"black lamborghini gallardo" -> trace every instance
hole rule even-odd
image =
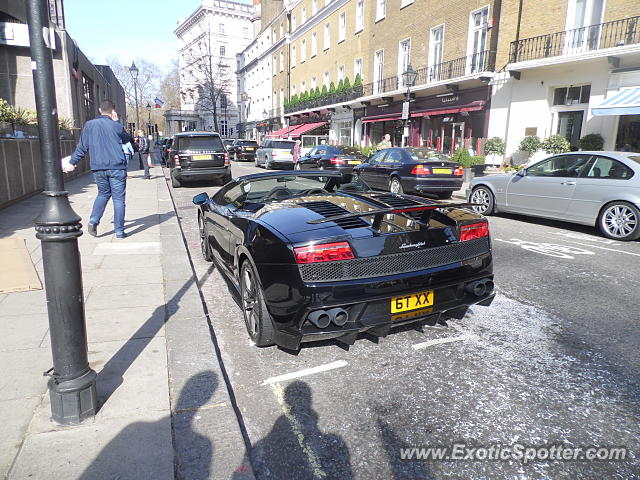
[[[212,197],[203,192],[193,199],[197,206],[203,257],[216,263],[238,291],[249,336],[259,346],[277,345],[292,350],[299,349],[302,343],[333,338],[346,344],[353,344],[361,331],[385,337],[394,326],[419,321],[435,324],[441,316],[462,318],[471,304],[491,305],[494,295],[491,247],[488,224],[485,218],[465,208],[468,204],[447,204],[409,195],[370,191],[364,184],[347,183],[339,172],[297,171],[262,173],[241,177],[227,184]]]

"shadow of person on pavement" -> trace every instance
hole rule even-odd
[[[436,477],[432,474],[424,460],[405,460],[401,459],[401,449],[414,447],[400,439],[392,427],[384,421],[378,418],[377,425],[387,457],[387,461],[393,476],[393,480],[434,480]]]
[[[257,478],[309,480],[320,478],[347,480],[352,478],[349,449],[342,437],[336,434],[323,433],[318,426],[318,414],[312,409],[312,393],[310,388],[305,382],[297,381],[290,384],[283,390],[279,383],[273,386],[275,394],[284,413],[277,419],[268,435],[255,444],[251,452],[252,462]],[[242,477],[234,475],[233,480],[238,480]]]
[[[194,431],[193,422],[199,409],[211,399],[218,386],[218,377],[213,371],[203,371],[189,378],[182,388],[174,410],[173,429],[171,416],[164,416],[157,421],[132,423],[120,431],[101,451],[79,478],[83,480],[101,480],[105,479],[136,480],[163,478],[174,475],[174,461],[177,478],[187,478],[191,480],[203,480],[216,477],[210,470],[214,447],[208,438]],[[175,436],[175,443],[172,449],[172,436]]]

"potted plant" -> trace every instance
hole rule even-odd
[[[549,137],[542,142],[541,147],[546,153],[551,154],[555,154],[567,152],[571,150],[571,144],[563,135],[557,134]]]
[[[595,134],[591,133],[593,134],[588,134],[581,138],[579,144],[581,150],[588,151],[602,151],[604,147],[604,138],[599,134]]]
[[[484,173],[485,163],[485,157],[481,156],[472,156],[466,148],[459,148],[454,153],[451,160],[460,164],[461,164],[464,170],[464,175],[463,179],[465,183],[471,181],[476,175],[481,177]]]
[[[358,96],[362,96],[363,92],[363,86],[361,76],[360,74],[356,74],[352,88],[354,95]]]
[[[502,158],[506,152],[506,145],[504,141],[499,137],[491,137],[485,142],[484,149],[484,153],[486,154],[487,158],[492,165],[501,164]]]

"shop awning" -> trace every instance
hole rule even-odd
[[[401,113],[394,113],[392,114],[378,115],[363,117],[362,120],[363,123],[369,123],[378,122],[393,121],[401,119]]]
[[[446,115],[474,111],[479,111],[485,109],[485,102],[480,100],[481,101],[476,101],[466,105],[458,106],[454,106],[447,108],[439,108],[420,111],[411,112],[411,117],[420,117],[429,116]]]
[[[606,99],[600,106],[592,109],[593,116],[616,115],[633,115],[640,114],[640,87],[634,87],[632,88],[626,88],[621,90],[610,98]]]
[[[275,137],[286,136],[288,128],[286,126],[285,128],[274,131],[266,135],[266,137]],[[290,127],[289,130],[293,128],[294,127]]]
[[[289,132],[288,136],[294,137],[298,137],[303,134],[326,124],[328,122],[316,122],[312,123],[302,124],[291,126]],[[286,128],[285,133],[286,135]]]

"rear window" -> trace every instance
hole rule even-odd
[[[271,148],[291,150],[296,142],[282,141],[274,141],[272,145],[271,144]]]
[[[427,149],[412,149],[407,151],[413,160],[418,162],[423,161],[449,161],[451,160],[449,156],[433,150]]]
[[[219,136],[187,136],[183,137],[179,137],[177,146],[179,151],[196,150],[205,150],[222,149],[223,147],[222,141]]]
[[[337,150],[341,153],[347,155],[360,155],[361,153],[358,149],[353,147],[347,146],[339,146],[335,149]]]
[[[241,141],[240,140],[239,145],[244,146],[251,146],[256,147],[258,146],[257,142],[253,141]]]

